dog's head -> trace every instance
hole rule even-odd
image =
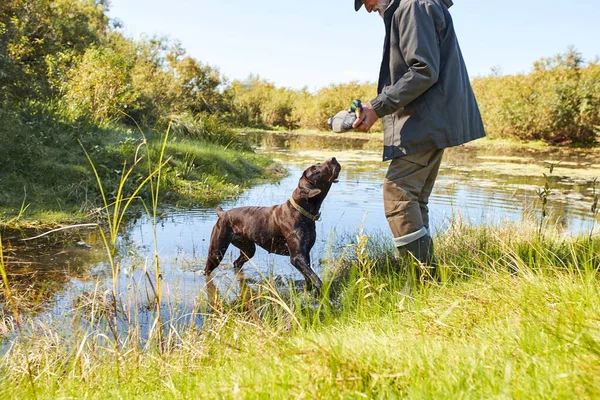
[[[338,176],[341,170],[341,166],[338,162],[335,157],[334,157],[322,163],[316,164],[306,169],[299,181],[298,186],[295,192],[298,198],[311,199],[319,197],[319,198],[324,199],[328,192],[332,184],[337,182]]]

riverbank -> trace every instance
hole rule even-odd
[[[25,398],[77,397],[82,398],[130,397],[207,398],[338,398],[342,397],[403,398],[509,397],[514,398],[595,398],[600,396],[600,292],[598,282],[600,239],[588,236],[566,237],[547,228],[540,234],[534,224],[504,224],[500,227],[471,227],[456,220],[450,230],[438,238],[437,249],[444,282],[415,287],[408,293],[403,291],[405,275],[395,271],[399,263],[393,251],[374,238],[360,236],[342,248],[323,275],[333,302],[313,299],[311,295],[289,294],[272,281],[250,283],[240,280],[239,297],[209,295],[199,308],[205,319],[202,327],[182,325],[180,321],[162,321],[167,328],[162,340],[141,345],[136,320],[116,343],[102,321],[110,321],[110,299],[101,296],[89,307],[80,306],[74,312],[82,321],[97,321],[87,328],[72,326],[64,330],[50,324],[27,324],[26,331],[36,331],[35,336],[25,336],[10,345],[0,363],[0,397]]]
[[[114,195],[122,175],[135,164],[134,168],[124,187],[125,191],[131,190],[149,174],[148,159],[157,160],[163,139],[158,135],[145,138],[138,134],[119,132],[105,132],[102,136],[84,138],[81,145],[75,140],[66,140],[59,146],[38,146],[33,150],[38,155],[25,162],[22,168],[3,168],[0,172],[0,231],[17,230],[48,230],[58,226],[95,220],[101,201],[101,196],[93,170],[86,156],[87,151],[97,171],[108,196]],[[172,136],[167,142],[164,159],[168,160],[163,169],[161,180],[161,201],[162,205],[187,206],[192,205],[213,206],[226,199],[235,198],[256,183],[276,180],[286,175],[286,170],[266,156],[255,153],[248,144],[241,142],[228,146]],[[13,166],[23,161],[7,159],[7,165]],[[142,199],[148,196],[144,190],[140,194]]]

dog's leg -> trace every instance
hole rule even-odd
[[[322,283],[320,279],[310,266],[310,246],[306,243],[301,243],[301,241],[296,240],[288,240],[288,247],[290,251],[290,260],[293,266],[297,268],[302,273],[305,278],[307,286],[309,290],[316,290],[317,294],[320,294],[322,287]]]
[[[237,271],[241,270],[244,263],[251,259],[254,255],[256,250],[256,246],[253,242],[241,239],[234,237],[232,241],[233,245],[240,249],[240,256],[234,262],[234,267]]]
[[[291,262],[304,276],[309,290],[315,290],[319,295],[322,288],[322,283],[318,275],[314,272],[310,266],[310,256],[301,254],[291,255]]]
[[[211,236],[210,243],[206,265],[204,272],[205,275],[209,275],[212,271],[218,267],[224,256],[231,241],[232,232],[230,227],[225,223],[224,223],[222,218],[219,218],[213,229]]]

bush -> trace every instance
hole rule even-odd
[[[360,84],[356,82],[345,84],[332,85],[313,94],[304,89],[299,91],[283,88],[277,88],[270,82],[252,76],[244,82],[234,81],[227,92],[230,106],[230,117],[235,124],[244,126],[267,127],[281,126],[290,129],[300,128],[330,130],[327,120],[341,110],[348,108],[354,99],[359,98],[367,102],[376,96],[376,86],[372,84]],[[381,130],[381,126],[377,125],[375,129]]]
[[[296,126],[296,121],[292,116],[298,95],[295,91],[283,88],[276,88],[275,85],[257,76],[251,76],[245,81],[234,81],[228,89],[227,94],[229,101],[229,108],[231,120],[238,125],[259,127],[276,126],[282,126],[288,128],[292,128]]]
[[[134,92],[131,84],[130,75],[134,60],[130,54],[116,51],[111,48],[98,48],[92,47],[86,51],[77,67],[73,69],[64,85],[64,101],[66,114],[73,120],[87,118],[102,126],[107,126],[110,122],[122,120],[125,112],[133,106],[137,96]]]
[[[533,70],[529,75],[493,76],[475,79],[473,85],[481,110],[486,129],[490,137],[500,138],[511,137],[523,140],[542,140],[550,144],[576,144],[589,145],[594,143],[599,132],[600,120],[600,64],[593,62],[585,65],[579,53],[572,49],[566,53],[536,62]]]

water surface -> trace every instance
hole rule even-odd
[[[529,217],[539,218],[541,213],[537,191],[549,182],[551,190],[548,205],[549,219],[571,234],[587,233],[596,226],[590,210],[594,195],[593,179],[600,174],[600,154],[591,151],[461,147],[447,150],[430,203],[431,227],[434,233],[442,233],[457,216],[474,224],[519,221]],[[328,137],[274,134],[252,135],[258,151],[272,156],[288,169],[289,175],[277,183],[257,185],[235,200],[224,201],[221,205],[225,210],[246,205],[269,206],[285,202],[294,190],[303,170],[313,164],[335,156],[342,165],[339,182],[333,186],[322,208],[322,220],[317,223],[317,242],[311,253],[313,268],[320,274],[322,263],[340,243],[336,238],[355,235],[361,229],[366,235],[377,235],[391,242],[383,210],[382,184],[388,164],[381,161],[380,142],[349,137]],[[155,230],[150,218],[143,217],[131,222],[119,245],[121,277],[117,285],[124,304],[124,313],[141,320],[147,327],[151,322],[151,296],[154,273],[153,255],[156,241],[164,284],[164,314],[185,323],[200,318],[193,312],[207,298],[205,278],[199,273],[204,267],[211,231],[217,217],[214,209],[197,207],[188,209],[169,208],[163,211]],[[24,292],[25,309],[37,310],[38,316],[53,322],[73,314],[78,305],[89,300],[91,292],[104,297],[112,279],[97,233],[82,231],[75,241],[71,236],[67,244],[58,240],[51,246],[46,246],[43,253],[8,251],[8,264],[13,266],[13,282]],[[286,257],[271,255],[259,248],[255,256],[244,268],[244,276],[250,282],[270,277],[280,280],[303,281],[302,275],[293,268]],[[239,289],[238,280],[231,267],[240,252],[231,246],[219,269],[214,274],[214,289],[224,296],[235,297]],[[548,166],[560,162],[550,176]]]

